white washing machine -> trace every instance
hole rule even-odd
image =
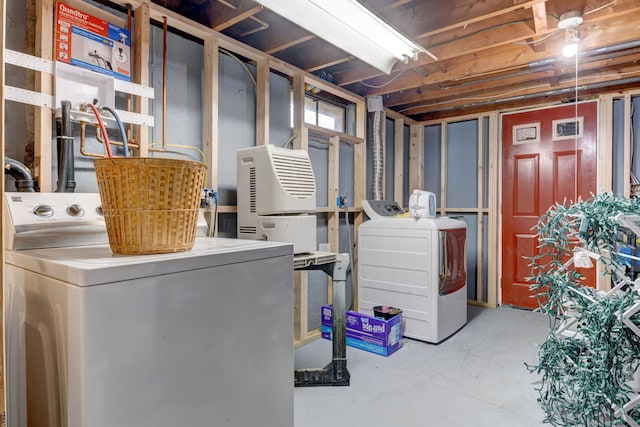
[[[431,218],[395,217],[405,211],[395,202],[373,201],[362,201],[366,212],[372,219],[363,223],[358,230],[358,310],[373,316],[373,306],[388,305],[402,309],[404,336],[432,343],[438,343],[455,333],[467,323],[466,239],[466,224],[462,221],[444,217]]]
[[[293,250],[290,244],[198,237],[192,251],[170,254],[129,256],[113,255],[106,241],[104,222],[96,210],[99,206],[98,194],[54,193],[5,193],[6,213],[11,222],[3,231],[6,239],[4,305],[8,426],[14,427],[55,426],[73,427],[248,426],[293,427]]]

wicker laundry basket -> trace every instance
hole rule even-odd
[[[117,254],[151,254],[177,252],[190,250],[194,245],[200,200],[206,168],[202,163],[175,159],[122,157],[97,159],[94,162],[105,221],[111,250]]]

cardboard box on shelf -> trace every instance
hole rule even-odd
[[[131,80],[130,32],[122,28],[67,5],[59,1],[56,5],[56,29],[55,50],[56,60],[62,62],[94,71],[127,81]]]

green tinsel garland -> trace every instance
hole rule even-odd
[[[599,255],[603,273],[610,276],[614,286],[622,282],[625,262],[617,253],[618,232],[620,227],[615,218],[617,214],[640,215],[640,201],[604,193],[572,205],[558,204],[551,207],[541,218],[534,228],[538,234],[539,253],[532,258],[532,287],[536,292],[541,311],[547,314],[550,320],[550,332],[545,342],[539,346],[538,365],[527,365],[529,370],[542,376],[538,400],[546,414],[544,422],[557,426],[603,426],[626,425],[623,416],[630,422],[640,423],[640,407],[636,406],[626,416],[620,409],[638,394],[630,388],[629,380],[638,369],[640,362],[640,337],[622,323],[622,314],[640,300],[640,294],[633,286],[625,285],[619,291],[607,294],[584,286],[582,276],[570,261],[575,249],[582,248]],[[640,325],[640,314],[631,319],[635,325]]]

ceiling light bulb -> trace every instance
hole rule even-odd
[[[578,31],[575,27],[570,27],[565,30],[565,45],[562,51],[564,56],[568,58],[576,55],[578,51],[578,43],[580,40],[580,35]]]
[[[575,42],[570,42],[565,45],[562,50],[563,55],[568,58],[572,57],[576,55],[578,51],[578,44]]]

